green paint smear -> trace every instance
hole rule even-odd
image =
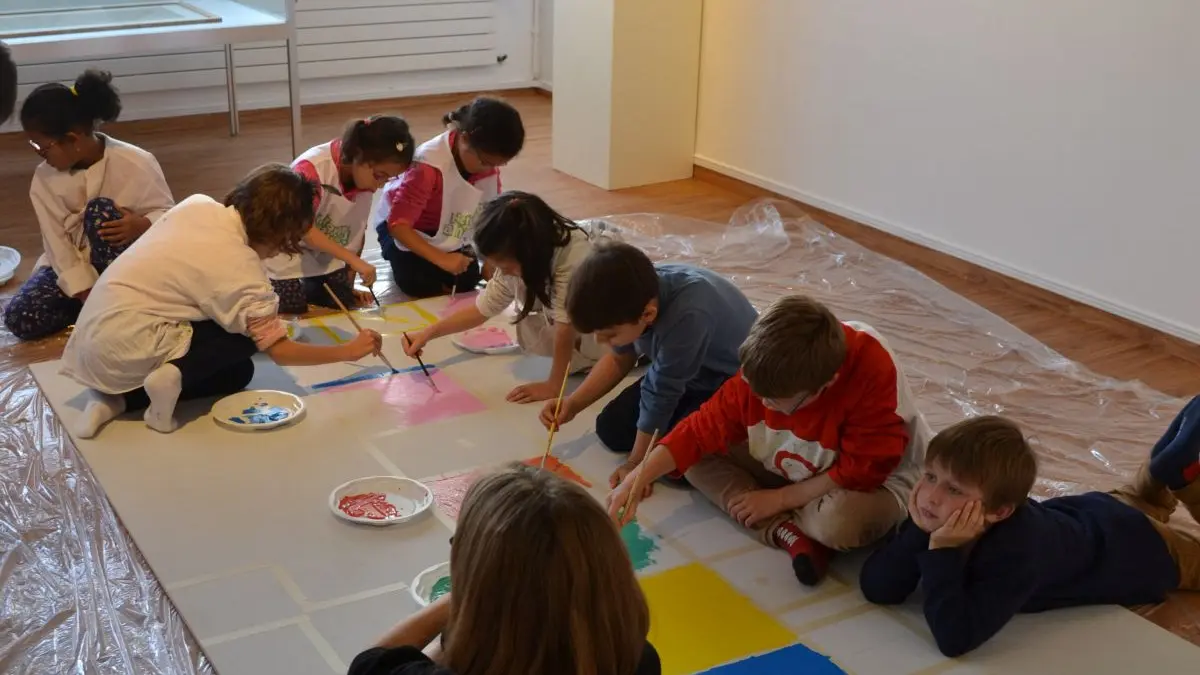
[[[657,561],[652,554],[660,548],[654,538],[647,534],[638,524],[635,519],[621,528],[621,536],[628,551],[635,570],[640,571],[653,564]]]
[[[449,577],[442,577],[435,582],[432,588],[430,596],[430,602],[434,601],[445,595],[451,591],[451,581]]]

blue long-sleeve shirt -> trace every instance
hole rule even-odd
[[[867,559],[859,580],[864,597],[876,604],[902,604],[921,583],[924,596],[924,615],[940,650],[949,657],[965,654],[992,638],[1016,613],[1028,613],[1063,607],[1100,604],[1137,604],[1159,602],[1179,585],[1179,572],[1162,539],[1146,515],[1107,494],[1095,493],[1050,499],[1040,503],[1030,500],[1007,519],[990,527],[972,547],[928,550],[930,536],[908,519],[891,540]]]
[[[656,320],[634,343],[615,351],[646,355],[651,363],[642,381],[640,406],[637,429],[645,433],[666,432],[678,404],[685,391],[714,392],[729,378],[736,374],[740,365],[738,351],[758,313],[741,291],[729,280],[709,270],[684,264],[663,263],[656,265],[659,278],[659,306]]]

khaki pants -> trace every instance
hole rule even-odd
[[[516,324],[517,340],[521,348],[528,353],[545,357],[553,357],[556,324],[544,313],[539,311],[530,313],[527,317]],[[568,371],[574,374],[592,368],[605,351],[597,342],[594,334],[579,336]]]
[[[764,543],[776,547],[772,534],[776,526],[790,520],[812,539],[834,550],[843,551],[862,547],[877,541],[906,517],[906,511],[892,492],[882,488],[869,492],[862,492],[838,488],[801,508],[783,513],[754,525],[753,529]],[[756,490],[781,488],[791,484],[788,480],[769,471],[757,460],[750,456],[746,444],[741,444],[730,449],[727,455],[708,455],[684,474],[689,482],[711,501],[729,513],[732,500],[739,495]]]
[[[1177,505],[1182,502],[1196,522],[1200,524],[1200,482],[1195,482],[1180,490],[1172,491],[1153,478],[1144,463],[1131,485],[1123,486],[1111,492],[1114,497],[1146,514],[1166,544],[1169,553],[1176,563],[1180,577],[1180,589],[1185,590],[1200,590],[1200,538],[1191,533],[1171,526],[1169,520]]]

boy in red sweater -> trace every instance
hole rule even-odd
[[[684,472],[689,482],[743,525],[759,532],[764,542],[788,551],[799,582],[814,586],[824,577],[831,551],[858,548],[876,541],[906,517],[906,507],[931,431],[915,407],[908,384],[883,339],[865,324],[841,324],[825,306],[805,296],[788,296],[777,301],[759,317],[740,349],[741,373],[727,381],[698,411],[681,422],[609,496],[610,513],[622,524],[632,519],[647,484],[674,471]]]

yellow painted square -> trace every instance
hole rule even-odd
[[[692,563],[640,579],[651,613],[650,641],[660,654],[664,675],[690,675],[755,654],[785,647],[795,642],[798,637],[776,619],[760,609],[713,571],[700,563]]]
[[[414,301],[386,305],[380,310],[374,310],[368,313],[357,309],[354,313],[355,318],[363,328],[375,330],[382,335],[398,335],[404,332],[421,330],[437,322],[438,318]],[[337,344],[344,344],[353,338],[354,333],[342,333],[350,327],[339,330],[321,317],[313,317],[309,321]],[[342,315],[326,315],[324,319],[339,319]]]

